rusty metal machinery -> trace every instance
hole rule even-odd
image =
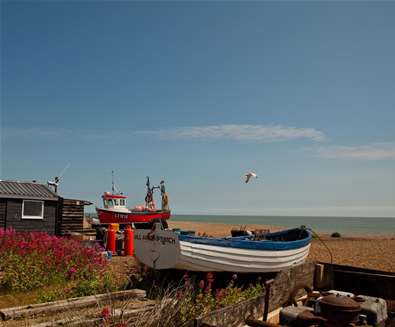
[[[325,296],[318,300],[320,310],[319,315],[326,319],[325,325],[329,327],[336,327],[334,326],[342,327],[346,327],[359,322],[359,316],[361,309],[360,305],[354,300],[349,297],[336,294],[331,294],[326,296]]]
[[[289,306],[280,311],[280,323],[288,326],[303,327],[315,326],[332,327],[367,326],[384,327],[387,319],[387,308],[385,300],[366,296],[342,295],[334,291],[315,299],[309,301],[312,307],[306,306]]]
[[[384,299],[360,295],[356,296],[352,293],[333,290],[321,293],[312,291],[308,286],[302,284],[298,284],[290,292],[290,296],[285,307],[281,310],[279,315],[280,325],[278,325],[266,322],[267,314],[266,308],[263,321],[260,321],[251,316],[245,321],[248,326],[271,326],[316,327],[345,327],[358,326],[385,327],[389,320],[388,317],[387,303]],[[302,302],[303,305],[298,305],[296,298],[303,290],[307,293]],[[269,299],[265,298],[265,308],[269,307]],[[265,286],[270,290],[270,284]]]

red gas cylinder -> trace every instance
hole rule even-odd
[[[115,254],[116,252],[116,232],[112,224],[110,224],[107,231],[107,239],[106,250],[112,252],[112,254]]]
[[[133,256],[134,254],[134,232],[130,225],[127,225],[125,229],[124,240],[125,243],[124,244],[125,255],[128,256]]]

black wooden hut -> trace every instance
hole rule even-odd
[[[60,235],[71,232],[83,232],[84,208],[85,205],[90,205],[91,203],[87,201],[70,199],[65,199],[54,192],[46,185],[34,182],[4,181],[0,181],[0,228],[12,228],[18,231],[42,231],[51,234]]]

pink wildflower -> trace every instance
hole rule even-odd
[[[69,274],[72,275],[74,275],[77,271],[77,270],[75,267],[71,267],[69,270]]]
[[[208,272],[206,276],[208,282],[210,283],[214,282],[214,276],[212,272]]]
[[[101,313],[101,317],[105,319],[109,318],[110,316],[110,310],[106,307],[102,309]]]

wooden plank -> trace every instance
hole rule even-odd
[[[331,288],[349,292],[359,295],[364,295],[383,298],[387,300],[395,300],[395,273],[369,269],[350,266],[329,264],[330,263],[323,263],[325,267],[325,275],[324,279],[332,282]]]
[[[236,304],[231,305],[214,311],[204,316],[197,319],[195,326],[202,326],[203,324],[217,326],[236,326],[244,323],[247,317],[252,314],[258,316],[262,314],[264,307],[264,296],[259,296],[252,299],[242,301]]]
[[[71,217],[78,217],[82,219],[84,218],[83,216],[83,212],[79,213],[76,212],[66,213],[63,212],[63,216],[64,218]]]
[[[0,199],[0,228],[5,228],[6,226],[6,216],[7,204],[7,200],[5,199]]]
[[[275,274],[274,282],[272,283],[270,288],[269,307],[268,311],[270,312],[278,308],[288,301],[291,290],[298,284],[302,284],[311,287],[313,286],[314,279],[315,263],[305,263],[303,264]],[[244,325],[246,318],[252,314],[255,317],[262,317],[264,309],[264,291],[261,295],[252,299],[244,301],[238,303],[209,313],[196,319],[195,324],[196,326],[200,326],[203,324],[218,326],[233,326]],[[273,274],[262,274],[262,279],[267,280],[273,278]]]
[[[253,327],[282,327],[280,326],[282,325],[274,324],[260,320],[255,319],[253,316],[249,316],[248,318],[247,316],[246,322],[245,320],[246,325]]]
[[[82,212],[80,213],[72,212],[74,213],[67,213],[66,215],[64,212],[62,216],[66,218],[67,217],[78,217],[82,219],[84,218],[84,214]]]
[[[71,221],[73,222],[68,222],[63,224],[63,227],[71,226],[74,227],[79,226],[77,227],[83,228],[83,224],[79,222]]]
[[[74,223],[72,222],[79,223],[83,223],[83,219],[79,217],[70,218],[68,217],[63,217],[63,223]]]
[[[136,298],[146,298],[146,293],[144,290],[136,289],[121,291],[78,298],[74,298],[46,303],[0,309],[0,315],[3,320],[7,320],[25,317],[29,317],[40,314],[51,314],[65,310],[85,308],[97,305],[98,302],[122,299],[126,299],[131,297]]]
[[[82,220],[84,217],[84,213],[82,212],[73,211],[71,212],[63,212],[62,215],[64,217],[81,217]]]
[[[71,319],[65,319],[54,321],[47,322],[36,324],[30,327],[46,327],[65,326],[65,325],[74,327],[81,326],[94,326],[98,325],[103,324],[105,325],[105,321],[100,317],[92,318],[82,317]],[[118,319],[122,317],[124,319],[129,319],[140,315],[145,312],[152,311],[155,307],[153,301],[150,302],[141,307],[137,307],[132,309],[128,309],[124,310],[118,309],[113,310],[111,317],[114,319]]]
[[[63,222],[66,223],[74,223],[72,222],[78,223],[82,223],[83,221],[83,219],[79,217],[69,218],[71,217],[63,217]]]
[[[40,231],[45,232],[49,234],[55,234],[56,217],[57,201],[44,201],[44,215],[43,219],[22,219],[22,199],[7,199],[7,210],[6,214],[7,220],[6,222],[7,226],[13,228],[17,231]]]
[[[374,274],[382,274],[391,276],[395,276],[395,272],[390,272],[373,269],[359,267],[353,266],[344,265],[325,263],[327,262],[319,262],[317,263],[322,264],[326,266],[331,266],[333,269],[338,270],[344,270],[351,271],[364,272]]]

